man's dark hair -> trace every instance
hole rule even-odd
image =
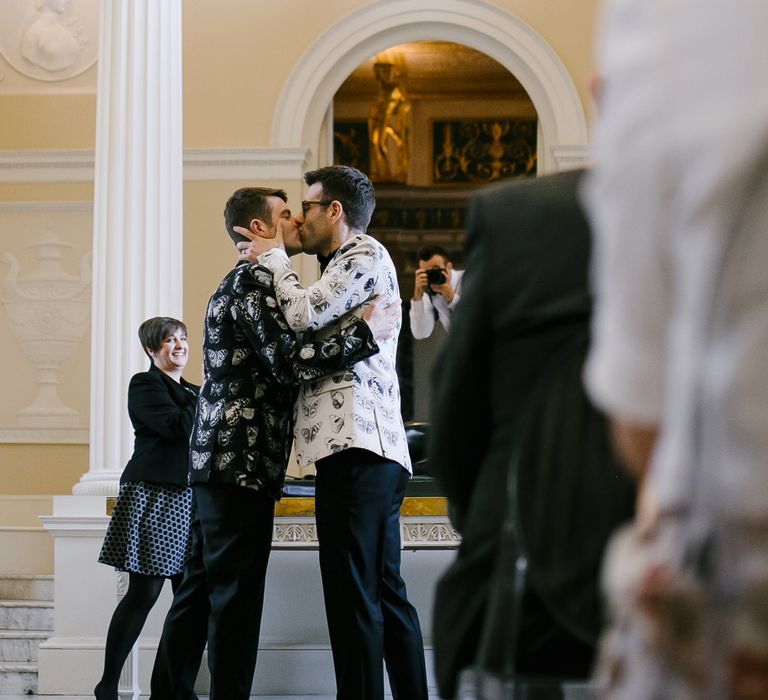
[[[348,166],[328,166],[305,173],[304,180],[308,186],[318,183],[322,184],[324,198],[330,200],[338,200],[342,205],[349,228],[365,232],[369,224],[376,204],[373,185],[369,179],[363,172]]]
[[[450,257],[445,250],[445,249],[438,245],[429,245],[421,248],[418,252],[418,259],[422,261],[426,261],[436,255],[441,256],[445,261],[447,263],[451,261]]]
[[[144,321],[139,328],[138,333],[142,348],[151,360],[151,355],[147,352],[147,348],[155,352],[160,349],[164,341],[176,331],[181,330],[185,336],[187,333],[187,326],[181,321],[171,317],[154,317]]]
[[[267,197],[278,197],[287,203],[287,194],[285,190],[259,187],[246,187],[236,190],[225,204],[224,215],[226,229],[235,244],[239,242],[248,241],[248,239],[234,231],[234,226],[248,228],[252,219],[256,218],[272,224],[271,209]]]

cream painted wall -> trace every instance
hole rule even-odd
[[[72,487],[88,469],[88,445],[31,445],[5,444],[0,449],[0,495],[42,494],[65,495],[71,494]]]
[[[239,0],[185,0],[183,7],[184,133],[185,148],[269,145],[273,109],[287,77],[305,49],[322,32],[344,15],[367,4],[362,0],[339,0],[331,4],[294,0],[270,5],[267,13],[261,3]],[[62,83],[63,87],[79,93],[21,95],[0,81],[0,149],[93,148],[95,125],[95,68],[82,75]],[[591,109],[587,86],[592,70],[592,29],[600,0],[581,0],[575,12],[572,0],[496,0],[495,4],[521,17],[548,41],[570,71],[588,113]],[[0,70],[13,73],[13,69],[0,59]]]
[[[220,146],[270,146],[273,107],[291,70],[309,44],[326,28],[348,13],[367,3],[357,0],[336,0],[332,3],[295,0],[266,4],[247,0],[184,0],[184,95],[185,145],[190,148]],[[317,107],[324,111],[327,105]]]
[[[571,75],[578,91],[588,119],[591,117],[593,107],[588,87],[590,78],[594,70],[593,51],[593,32],[599,10],[603,4],[603,0],[580,0],[576,3],[571,0],[548,0],[544,2],[537,0],[495,0],[493,4],[518,16],[534,28],[554,49]]]
[[[96,103],[95,86],[94,82],[93,94],[36,95],[0,94],[0,150],[49,149],[90,149],[94,148]]]
[[[89,182],[32,183],[24,183],[2,182],[0,186],[0,202],[61,201],[75,201],[93,203],[93,183]]]
[[[365,0],[338,0],[328,3],[293,0],[267,4],[250,0],[183,0],[184,149],[269,147],[274,109],[289,74],[311,43],[344,15],[370,3]],[[93,149],[95,132],[95,68],[76,78],[46,85],[12,74],[13,69],[0,59],[0,152],[48,149]],[[234,189],[245,184],[285,186],[294,205],[301,199],[301,182],[186,181],[184,191],[185,246],[184,257],[184,317],[190,328],[191,353],[187,376],[192,381],[200,380],[200,328],[208,295],[235,261],[234,250],[222,228],[222,212],[225,200]],[[570,72],[588,115],[591,106],[586,87],[592,71],[592,28],[600,0],[495,0],[496,5],[521,17],[549,42]],[[30,445],[0,444],[0,494],[67,493],[87,468],[87,445]],[[79,182],[43,183],[0,182],[0,202],[92,202],[92,184]],[[29,373],[18,358],[4,368],[4,391],[19,392],[28,391]],[[18,247],[17,232],[0,229],[0,254]],[[4,317],[0,322],[0,344],[10,342]],[[88,399],[87,380],[81,387],[83,401]],[[89,243],[80,240],[77,253],[84,252]],[[87,376],[86,362],[78,369]],[[322,113],[328,105],[316,105]]]
[[[331,4],[294,0],[271,4],[267,13],[262,4],[243,0],[184,0],[184,51],[185,143],[188,148],[235,145],[264,146],[269,145],[272,122],[272,109],[291,70],[303,52],[319,35],[346,14],[368,4],[362,0],[340,0]],[[577,5],[571,0],[496,0],[495,4],[524,19],[549,42],[573,77],[586,111],[591,110],[587,84],[592,71],[592,29],[600,0],[580,0]],[[323,112],[328,105],[318,105]]]

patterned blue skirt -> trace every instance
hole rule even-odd
[[[189,532],[192,503],[192,492],[189,487],[176,485],[145,482],[129,482],[121,485],[119,493],[98,560],[119,570],[153,576],[169,577],[180,573],[189,554],[191,545]]]

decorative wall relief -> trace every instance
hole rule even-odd
[[[90,253],[83,256],[78,277],[63,270],[60,262],[63,250],[75,246],[60,240],[52,230],[48,230],[39,241],[26,246],[36,254],[37,269],[23,276],[19,274],[20,266],[18,260],[10,253],[5,253],[2,258],[9,268],[2,282],[2,301],[8,324],[24,356],[36,365],[38,372],[37,393],[31,403],[17,412],[18,424],[23,427],[56,428],[78,427],[81,423],[78,411],[64,404],[58,393],[60,365],[80,348],[90,320],[90,298],[91,280]]]
[[[99,36],[98,17],[99,0],[3,0],[3,20],[0,24],[0,52],[12,67],[28,77],[44,81],[61,81],[80,74],[92,66],[97,61]]]
[[[451,525],[446,516],[402,516],[400,521],[401,541],[404,549],[426,548],[431,549],[455,549],[460,543],[461,539],[459,534]],[[282,516],[275,519],[272,544],[272,549],[314,549],[318,547],[316,524],[313,517]]]
[[[435,184],[452,184],[485,183],[516,175],[534,175],[536,171],[536,145],[537,123],[535,119],[492,119],[488,120],[457,120],[433,122],[433,180]]]
[[[404,84],[404,67],[398,63],[386,60],[374,62],[374,75],[379,87],[379,93],[376,101],[369,111],[368,124],[370,159],[370,170],[369,175],[372,182],[403,183],[407,182],[410,153],[410,116],[411,104],[406,94]]]

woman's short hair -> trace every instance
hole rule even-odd
[[[181,330],[186,336],[187,332],[187,328],[183,321],[170,317],[154,317],[144,321],[139,328],[138,333],[142,348],[148,356],[147,348],[153,351],[158,351],[165,340],[177,330]]]

